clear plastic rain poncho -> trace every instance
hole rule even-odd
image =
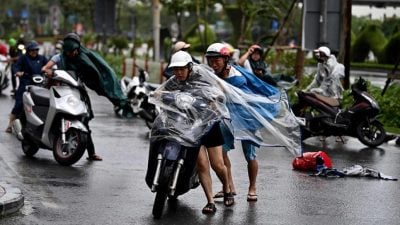
[[[328,97],[329,97],[341,100],[343,96],[343,88],[340,79],[344,78],[345,71],[344,64],[338,63],[336,58],[334,55],[330,55],[326,63],[317,63],[317,71],[315,76],[312,82],[308,86],[305,90]]]
[[[200,144],[201,137],[218,121],[222,121],[221,125],[226,125],[237,140],[250,140],[256,146],[284,147],[297,156],[301,155],[301,143],[299,122],[291,111],[286,94],[271,86],[264,83],[253,75],[247,74],[246,79],[255,79],[252,83],[259,82],[253,88],[262,88],[269,96],[252,93],[247,93],[229,84],[218,77],[206,65],[194,65],[192,73],[185,82],[178,82],[174,76],[158,88],[150,99],[150,102],[160,107],[161,112],[154,122],[151,136],[152,140],[160,138],[165,138],[176,141],[188,146],[194,146]]]

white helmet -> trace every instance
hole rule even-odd
[[[213,43],[207,48],[205,56],[208,57],[230,57],[230,51],[228,47],[225,44],[221,43]]]
[[[314,50],[314,53],[321,54],[321,53],[324,54],[324,55],[329,57],[331,54],[331,52],[329,48],[325,46],[323,46],[319,47],[320,48]]]
[[[168,68],[177,67],[184,67],[188,65],[189,64],[193,63],[192,58],[190,54],[184,51],[178,51],[172,55],[170,64],[168,67]]]

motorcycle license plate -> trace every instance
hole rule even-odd
[[[177,160],[177,159],[179,155],[179,151],[180,153],[181,148],[180,144],[179,144],[175,142],[169,142],[165,145],[164,154],[164,158],[168,159],[169,160]]]

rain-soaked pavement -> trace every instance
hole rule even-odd
[[[400,182],[357,177],[337,178],[312,177],[307,173],[292,170],[291,164],[293,157],[289,152],[282,149],[270,149],[262,148],[258,153],[259,166],[258,187],[258,202],[248,203],[246,199],[248,179],[245,161],[240,150],[233,151],[230,155],[232,160],[234,179],[237,189],[236,204],[230,208],[225,207],[218,201],[216,214],[212,216],[203,215],[200,210],[206,203],[203,193],[200,187],[178,198],[178,202],[167,205],[161,220],[154,220],[151,214],[154,196],[144,182],[145,170],[147,165],[148,131],[143,121],[139,119],[126,120],[115,117],[110,103],[104,98],[91,94],[96,118],[91,123],[95,145],[98,153],[105,159],[101,162],[90,162],[83,158],[71,167],[64,167],[57,164],[50,151],[40,150],[34,159],[24,157],[18,140],[12,136],[3,132],[13,101],[8,95],[0,97],[0,168],[0,180],[9,182],[23,191],[25,198],[25,205],[18,213],[0,218],[1,225],[61,224],[222,224],[350,224],[400,224]],[[392,142],[386,143],[376,149],[367,148],[355,139],[349,137],[346,144],[336,143],[334,138],[328,138],[327,146],[323,147],[318,139],[306,140],[306,151],[324,150],[331,157],[334,167],[340,169],[357,164],[379,170],[385,174],[400,177],[400,148]],[[218,181],[213,184],[214,191],[221,189]]]

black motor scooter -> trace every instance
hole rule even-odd
[[[182,111],[187,113],[181,113],[177,111],[161,110],[154,123],[151,133],[148,166],[145,180],[151,191],[156,193],[152,213],[155,218],[160,218],[165,204],[166,198],[175,199],[180,195],[187,193],[191,189],[193,189],[199,186],[199,180],[196,165],[202,138],[214,124],[212,118],[216,118],[211,108],[201,98],[197,98],[181,93],[166,95],[162,98],[172,107],[175,105],[180,105]]]
[[[374,98],[368,94],[366,81],[360,77],[351,87],[351,94],[354,100],[351,106],[346,109],[341,109],[338,102],[334,99],[325,97],[314,93],[306,92],[298,92],[299,102],[307,106],[307,109],[302,111],[298,110],[294,110],[295,115],[301,117],[305,117],[305,124],[302,128],[302,140],[315,136],[349,136],[358,138],[360,142],[370,147],[376,147],[382,144],[386,140],[387,136],[383,124],[377,119],[377,115],[381,112],[378,104]]]

